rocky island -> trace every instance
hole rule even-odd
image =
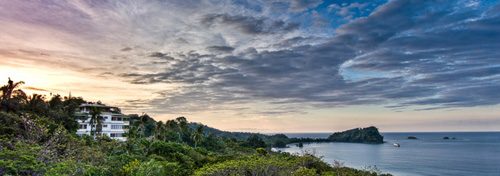
[[[377,128],[373,126],[369,126],[371,127],[363,128],[357,128],[341,132],[338,132],[334,133],[328,137],[328,140],[332,142],[343,142],[362,143],[375,144],[379,144],[383,143],[383,137],[379,132]]]

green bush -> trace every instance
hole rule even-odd
[[[256,150],[257,154],[264,156],[268,154],[268,153],[265,148],[257,148]]]
[[[122,172],[124,175],[135,176],[150,176],[169,175],[173,176],[182,175],[180,171],[180,166],[176,163],[172,162],[162,161],[151,160],[147,162],[141,162],[137,160],[134,160],[129,163],[123,167]]]
[[[42,161],[38,160],[38,155],[42,148],[37,145],[31,145],[23,143],[16,142],[12,148],[8,147],[3,147],[0,151],[0,175],[8,174],[13,175],[39,175],[45,171],[46,165]]]
[[[45,175],[56,176],[65,176],[72,175],[70,176],[85,175],[89,175],[96,176],[103,175],[101,176],[108,175],[109,175],[113,172],[110,172],[105,168],[82,163],[79,163],[72,160],[67,160],[69,161],[65,161],[57,163],[48,169]]]
[[[235,160],[231,160],[211,165],[206,166],[196,171],[194,175],[201,176],[233,175],[246,175],[250,176],[259,175],[265,176],[270,175],[279,176],[292,175],[295,173],[309,173],[313,170],[316,175],[316,168],[308,168],[304,165],[302,157],[289,155],[285,154],[273,154],[265,156],[259,155],[244,157]]]
[[[331,171],[323,173],[322,176],[380,176],[392,176],[389,174],[379,174],[376,172],[360,170],[346,167],[336,167]]]
[[[303,167],[300,168],[293,172],[293,176],[316,176],[317,174],[315,169],[310,169]]]

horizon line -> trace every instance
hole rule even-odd
[[[380,133],[485,133],[490,132],[500,133],[500,130],[495,130],[497,131],[380,131]],[[312,134],[329,133],[340,132],[342,131],[324,132],[271,132],[267,133],[257,132],[252,132],[234,131],[228,131],[231,132],[235,132],[252,133],[271,134],[302,134],[306,133],[308,134]]]

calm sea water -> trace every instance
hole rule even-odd
[[[289,148],[278,149],[282,151],[293,153],[313,152],[318,156],[322,156],[326,162],[341,161],[346,166],[362,169],[375,166],[384,173],[390,173],[394,175],[410,176],[415,175],[433,175],[437,176],[446,175],[462,176],[469,175],[483,175],[500,176],[500,132],[460,132],[444,133],[440,132],[438,133],[383,133],[385,143],[378,145],[347,143],[317,143],[305,144],[303,148],[299,148],[291,144]],[[330,134],[323,133],[297,134],[286,134],[290,137],[326,137]],[[409,136],[416,136],[419,140],[411,140],[405,139]],[[442,140],[445,136],[457,138],[454,140]],[[394,147],[392,143],[399,143],[401,147]]]

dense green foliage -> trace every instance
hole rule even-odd
[[[333,167],[327,164],[320,159],[314,156],[309,154],[300,157],[284,153],[276,153],[276,154],[261,156],[263,155],[251,155],[242,157],[237,159],[204,166],[196,171],[194,175],[199,176],[239,175],[244,176],[287,176],[291,175],[296,176],[352,176],[361,175],[366,176],[387,175],[389,174],[379,174],[374,171],[364,171],[343,167]]]
[[[328,137],[329,140],[333,142],[348,142],[361,143],[365,143],[378,144],[383,143],[383,136],[381,135],[376,127],[370,126],[372,127],[362,128],[358,128],[349,130],[342,132],[338,132],[333,134]]]
[[[7,86],[2,87],[0,118],[0,175],[156,175],[290,175],[377,175],[377,173],[341,167],[333,167],[313,155],[296,156],[288,154],[271,152],[269,146],[276,145],[282,145],[291,141],[284,135],[276,135],[270,136],[258,134],[252,134],[242,138],[226,137],[206,131],[207,127],[201,124],[189,123],[186,118],[181,117],[163,122],[157,122],[146,114],[138,115],[131,115],[131,123],[128,134],[128,140],[124,142],[113,140],[106,136],[96,135],[96,137],[74,135],[77,128],[75,110],[81,103],[86,102],[82,98],[54,96],[47,100],[41,95],[26,96],[19,88],[17,83],[9,81]]]

